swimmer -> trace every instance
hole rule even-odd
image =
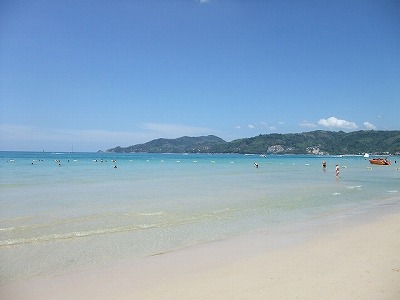
[[[258,163],[254,163],[254,167],[257,168],[259,167]]]

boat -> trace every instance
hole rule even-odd
[[[378,158],[372,158],[374,159],[370,159],[369,161],[371,164],[382,165],[390,165],[391,163],[388,159]]]

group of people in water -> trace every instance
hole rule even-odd
[[[335,174],[336,178],[339,178],[340,170],[339,166],[340,165],[336,164],[335,169]],[[327,165],[326,161],[323,161],[322,163],[322,167],[324,171],[326,171]],[[259,168],[259,166],[257,162],[255,162],[254,165],[255,168]]]
[[[336,164],[335,169],[335,174],[336,178],[339,178],[340,169],[338,164]],[[322,167],[325,172],[326,170],[327,165],[326,161],[323,161],[322,163]]]

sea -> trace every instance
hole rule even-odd
[[[138,153],[126,154],[102,153],[0,152],[0,284],[40,276],[51,276],[108,264],[125,259],[136,259],[256,232],[272,232],[286,226],[300,225],[311,220],[323,223],[327,218],[340,220],[345,215],[362,215],[362,212],[378,210],[383,207],[393,211],[400,211],[400,157],[390,156],[391,166],[372,166],[364,156],[272,155],[206,154],[158,154]],[[335,165],[340,167],[339,178],[335,176]],[[324,160],[327,164],[326,168],[321,167]]]

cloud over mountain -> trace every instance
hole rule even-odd
[[[376,130],[377,128],[375,125],[369,122],[365,122],[362,124],[366,127],[365,128],[372,130]]]
[[[337,117],[331,117],[327,119],[320,119],[318,122],[319,125],[330,128],[349,129],[354,129],[358,128],[357,124],[353,122],[348,121],[336,118]]]

